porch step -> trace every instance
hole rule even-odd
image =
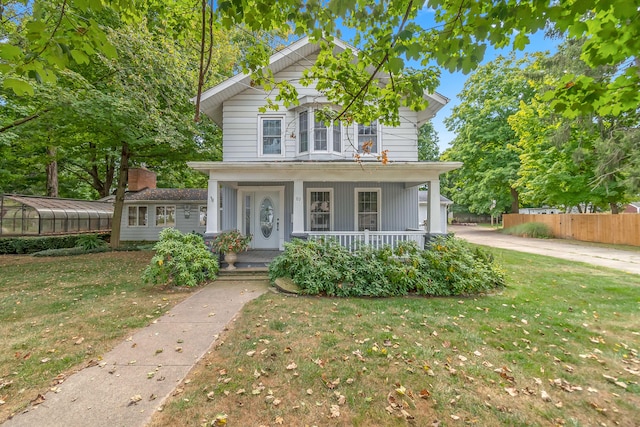
[[[221,268],[218,273],[218,280],[230,281],[234,280],[249,281],[269,281],[268,269],[265,267],[251,267],[249,268],[238,268],[234,270],[226,270],[225,268]]]

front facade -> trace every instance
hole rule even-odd
[[[295,84],[299,94],[299,106],[262,113],[269,97],[274,95],[251,85],[250,75],[237,75],[207,91],[202,96],[201,109],[223,129],[223,162],[190,162],[189,166],[208,175],[207,217],[205,238],[211,238],[223,231],[234,229],[253,236],[252,247],[258,249],[283,249],[283,243],[295,237],[308,238],[335,237],[347,246],[359,241],[374,244],[393,244],[399,240],[415,240],[423,244],[425,233],[443,234],[440,209],[439,174],[459,167],[460,163],[418,162],[417,134],[419,126],[432,117],[447,101],[438,94],[428,95],[429,108],[421,113],[402,108],[400,127],[387,127],[377,122],[346,125],[328,121],[323,113],[328,109],[338,110],[312,87],[297,85],[306,66],[314,62],[318,48],[303,38],[272,57],[270,67],[277,79],[283,79]],[[419,229],[418,188],[426,184],[435,190],[429,194],[430,230]],[[337,40],[335,50],[351,49]],[[390,162],[383,164],[378,159],[385,152]],[[354,161],[356,154],[360,156],[360,161]]]

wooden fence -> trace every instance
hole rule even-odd
[[[555,237],[566,239],[573,239],[582,241],[640,246],[640,214],[619,214],[615,215],[609,214],[504,214],[503,219],[503,227],[507,228],[525,223],[536,222],[547,224],[551,229]]]

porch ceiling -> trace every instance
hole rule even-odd
[[[462,167],[462,162],[395,162],[384,165],[379,162],[368,162],[358,163],[354,162],[323,162],[187,162],[188,166],[198,171],[208,174],[210,178],[220,181],[243,182],[276,182],[300,180],[307,181],[336,182],[401,182],[416,185],[429,181],[439,179],[440,174]]]

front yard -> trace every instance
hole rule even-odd
[[[239,318],[230,327],[153,420],[152,425],[200,426],[225,421],[230,425],[415,425],[419,426],[498,425],[637,426],[637,409],[640,405],[640,317],[640,278],[629,274],[527,254],[494,250],[498,262],[506,269],[507,287],[494,296],[466,298],[399,297],[386,299],[298,297],[270,293],[247,305]],[[143,285],[140,276],[153,254],[149,252],[117,252],[60,258],[0,256],[0,335],[3,347],[0,357],[0,421],[50,389],[64,386],[64,377],[100,359],[100,355],[190,294]]]
[[[136,329],[146,325],[188,296],[190,292],[177,292],[141,284],[141,275],[152,256],[152,252],[110,252],[70,257],[40,258],[28,256],[0,256],[0,339],[3,347],[0,353],[0,422],[32,401],[37,401],[38,395],[60,386],[67,375],[99,360],[100,356],[129,335]]]
[[[152,425],[202,426],[207,425],[278,425],[382,426],[393,425],[440,426],[470,425],[547,426],[637,426],[640,403],[640,317],[640,279],[636,276],[533,255],[495,250],[499,263],[506,268],[508,287],[498,295],[469,298],[426,298],[350,299],[285,296],[268,294],[247,305],[241,316],[179,388],[162,412],[156,414]]]

